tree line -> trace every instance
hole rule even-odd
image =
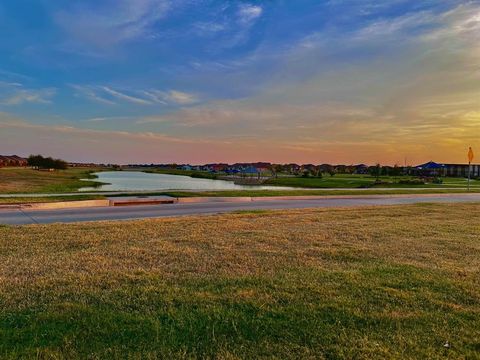
[[[41,155],[30,155],[27,160],[29,166],[35,167],[43,169],[53,169],[62,170],[67,169],[68,165],[66,161],[59,159],[54,159],[51,157],[44,157]]]

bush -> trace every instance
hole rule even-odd
[[[424,181],[421,179],[407,179],[405,180],[401,180],[400,179],[399,184],[408,185],[425,185],[425,181]]]

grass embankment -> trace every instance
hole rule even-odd
[[[147,170],[142,170],[143,172],[150,173],[164,174],[171,175],[175,175],[188,176],[194,178],[216,179],[218,178],[218,174],[213,173],[205,171],[186,170],[170,169],[151,169]]]
[[[62,193],[73,192],[82,187],[94,187],[102,184],[94,181],[83,181],[80,179],[96,178],[92,173],[102,169],[92,168],[71,168],[67,170],[58,170],[53,172],[39,171],[28,168],[0,168],[0,194],[8,194],[47,193]]]
[[[409,176],[382,176],[378,179],[383,183],[376,185],[375,183],[376,177],[370,175],[344,174],[338,174],[334,176],[325,175],[321,178],[313,177],[308,177],[280,176],[277,178],[272,178],[265,181],[264,185],[306,188],[317,188],[321,189],[332,188],[403,188],[430,188],[434,189],[443,188],[457,188],[461,189],[467,187],[467,180],[463,178],[446,177],[442,178],[443,184],[432,184],[430,183],[417,185],[413,184],[402,184],[401,181],[419,179],[415,177]],[[205,171],[193,171],[174,169],[151,169],[142,171],[149,173],[154,173],[176,175],[189,176],[195,178],[217,179],[225,175],[213,173]],[[480,181],[471,179],[471,188],[480,190]]]
[[[182,358],[203,357],[231,359],[260,357],[353,359],[416,358],[423,359],[480,358],[480,241],[480,204],[447,206],[423,204],[400,207],[287,211],[112,223],[10,227],[0,227],[0,358]]]
[[[71,196],[60,196],[38,197],[18,197],[0,198],[0,205],[28,204],[33,203],[49,203],[54,202],[75,201],[90,200],[105,199],[105,196],[101,195],[73,195]]]

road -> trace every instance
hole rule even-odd
[[[262,200],[258,198],[254,201],[242,202],[226,202],[186,203],[121,207],[103,207],[45,210],[7,209],[0,210],[0,224],[18,225],[29,224],[67,223],[89,221],[118,220],[139,219],[222,213],[241,210],[266,210],[339,207],[347,207],[379,205],[394,205],[433,202],[453,203],[480,202],[480,194],[455,194],[423,195],[416,194],[404,196],[362,196],[343,198],[327,198],[306,200],[302,199],[288,200]]]

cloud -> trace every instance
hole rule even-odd
[[[193,24],[193,28],[195,29],[195,34],[208,35],[216,34],[217,33],[221,32],[227,29],[227,28],[226,24],[218,22],[198,22]]]
[[[71,84],[70,87],[72,87],[75,91],[75,96],[84,97],[88,99],[104,105],[112,105],[116,104],[115,102],[98,94],[98,90],[95,86],[81,85]]]
[[[108,94],[116,98],[130,102],[135,104],[144,105],[148,105],[152,104],[151,102],[141,98],[129,95],[126,94],[118,91],[106,86],[103,86],[102,89]]]
[[[191,105],[198,102],[199,98],[194,94],[176,90],[172,90],[164,91],[155,89],[143,90],[132,89],[127,92],[124,90],[121,91],[110,86],[98,85],[82,85],[72,84],[70,85],[75,91],[75,95],[84,97],[90,100],[107,105],[114,105],[120,102],[126,102],[137,105],[150,105],[159,104],[169,106]]]
[[[27,103],[46,104],[50,104],[52,98],[56,93],[56,88],[47,88],[35,89],[25,88],[21,83],[15,82],[4,82],[0,81],[0,104],[11,106],[15,105],[19,105]]]
[[[191,134],[201,137],[233,140],[233,135],[244,138],[266,139],[285,156],[284,147],[305,151],[305,160],[328,153],[328,159],[318,159],[312,162],[335,161],[403,162],[404,155],[419,163],[433,159],[452,162],[462,161],[465,146],[478,143],[477,135],[480,131],[480,81],[478,41],[479,37],[480,6],[472,4],[459,6],[446,12],[431,13],[423,19],[408,15],[391,19],[388,40],[377,35],[381,32],[378,21],[369,23],[354,31],[317,34],[303,39],[286,51],[277,53],[273,74],[262,86],[258,93],[238,100],[222,100],[194,106],[164,115],[138,119],[138,126],[170,128],[171,133],[184,136]],[[272,66],[270,47],[255,54],[255,62],[264,61]],[[411,36],[410,31],[418,31],[418,36]],[[249,70],[242,69],[241,76]]]
[[[237,13],[239,22],[244,25],[250,25],[255,21],[262,15],[263,9],[261,6],[249,4],[240,4],[239,8]]]
[[[56,22],[74,39],[85,45],[100,48],[113,46],[123,42],[131,41],[148,37],[151,35],[153,25],[165,17],[171,7],[171,2],[167,0],[109,0],[102,3],[96,3],[95,7],[89,6],[83,2],[76,2],[71,4],[68,10],[58,11],[55,16]]]
[[[83,121],[88,122],[101,122],[108,121],[125,120],[132,119],[132,117],[126,116],[106,116],[104,117],[98,117],[90,118]]]
[[[196,95],[189,93],[173,90],[169,90],[165,95],[166,102],[167,101],[177,104],[184,105],[192,104],[198,102],[198,99]]]
[[[143,94],[156,103],[167,105],[190,105],[198,102],[200,100],[196,94],[175,90],[164,91],[153,89],[146,91],[142,91]]]

